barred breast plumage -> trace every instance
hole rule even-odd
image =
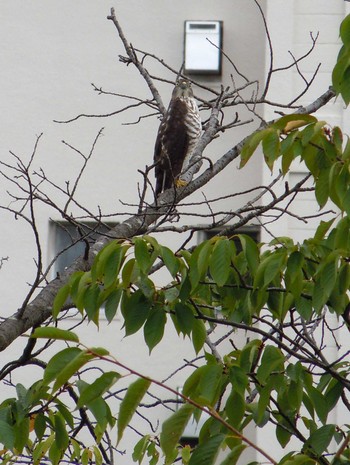
[[[190,82],[181,78],[177,83],[173,91],[172,97],[167,111],[160,125],[155,146],[154,158],[155,166],[156,185],[155,192],[156,196],[163,191],[175,185],[183,185],[178,177],[188,166],[193,152],[201,135],[201,121],[199,111],[195,100],[193,94]]]

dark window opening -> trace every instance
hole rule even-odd
[[[87,222],[79,224],[79,226],[66,222],[55,222],[51,221],[50,227],[53,239],[53,257],[57,256],[54,267],[55,273],[59,273],[69,266],[77,258],[85,253],[87,247],[92,245],[100,235],[108,235],[108,233],[117,223],[109,223]]]
[[[256,242],[260,242],[260,229],[255,226],[246,226],[241,228],[237,229],[236,234],[244,234],[249,236]],[[214,229],[200,231],[198,234],[198,243],[208,240],[220,233],[223,230],[219,228],[212,228]],[[234,241],[236,248],[238,254],[242,249],[241,243],[237,237],[233,237],[232,240]]]

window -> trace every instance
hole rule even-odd
[[[260,239],[260,232],[259,227],[253,226],[247,226],[237,229],[236,234],[245,234],[249,236],[257,243]],[[223,230],[219,228],[212,228],[214,229],[199,231],[198,236],[198,244],[213,237]],[[236,237],[232,237],[235,244],[237,252],[240,252],[242,249],[240,241]]]
[[[100,224],[96,222],[85,222],[77,226],[68,222],[58,222],[50,221],[50,233],[52,244],[53,258],[57,256],[54,266],[54,270],[55,274],[62,272],[67,267],[78,257],[84,254],[88,244],[93,244],[98,236],[109,233],[107,232],[114,227],[116,223],[108,223]]]

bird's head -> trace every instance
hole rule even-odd
[[[190,81],[183,79],[179,79],[176,83],[175,87],[173,91],[173,98],[193,97],[193,93]]]

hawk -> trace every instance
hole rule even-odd
[[[190,81],[183,79],[179,79],[176,84],[166,113],[161,123],[159,128],[155,145],[154,157],[156,184],[155,192],[156,198],[161,192],[175,185],[176,187],[187,184],[179,179],[179,175],[187,169],[193,152],[201,134],[201,121],[198,107],[194,98]]]

